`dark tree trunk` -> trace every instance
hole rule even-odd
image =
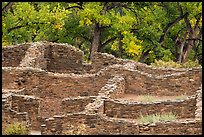
[[[90,53],[90,60],[92,60],[94,55],[94,52],[97,52],[98,50],[99,45],[100,41],[100,28],[99,23],[95,23],[94,32],[92,43]]]
[[[183,43],[182,41],[181,44],[180,51],[180,55],[178,61],[180,63],[184,62],[183,61],[184,49],[184,46],[186,42],[186,38],[188,34],[188,33],[187,31],[184,35]]]
[[[184,36],[184,40],[181,45],[181,50],[179,60],[180,63],[185,63],[187,61],[187,57],[188,57],[192,49],[192,48],[196,46],[196,41],[199,40],[200,36],[199,34],[200,34],[201,30],[200,31],[198,35],[196,34],[199,30],[199,23],[201,19],[201,14],[202,16],[201,12],[199,15],[198,13],[198,17],[194,28],[191,26],[190,21],[188,17],[188,13],[187,12],[187,16],[184,16],[184,20],[186,24],[187,30],[185,34],[186,35],[187,31],[188,33],[188,39],[186,39],[186,36]],[[180,15],[184,15],[183,12],[182,8],[179,2],[178,1],[178,6],[180,14]],[[185,47],[184,49],[184,45],[186,45]]]
[[[142,52],[142,54],[139,60],[139,62],[142,62],[143,63],[145,59],[149,56],[149,52],[152,50],[150,49],[144,52]]]

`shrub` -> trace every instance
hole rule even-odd
[[[150,64],[152,65],[151,66],[157,67],[170,68],[187,68],[200,67],[200,66],[197,60],[195,61],[187,61],[186,63],[182,64],[175,62],[171,60],[169,61],[155,60],[155,62]]]
[[[29,130],[28,129],[26,126],[26,124],[22,122],[14,122],[16,123],[9,124],[7,125],[4,131],[4,134],[7,135],[28,135]]]
[[[194,61],[188,61],[181,65],[185,68],[189,68],[196,67],[200,67],[198,60]]]
[[[153,123],[161,121],[170,121],[178,119],[177,118],[175,114],[174,116],[174,114],[170,112],[170,113],[163,114],[159,114],[147,115],[145,116],[141,115],[140,118],[139,118],[136,120],[140,123]]]

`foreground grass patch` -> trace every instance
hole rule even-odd
[[[174,100],[175,99],[177,99],[181,100],[182,99],[186,99],[188,97],[185,95],[178,95],[180,96],[175,96]]]
[[[26,124],[21,122],[17,122],[7,125],[4,131],[4,134],[7,135],[28,135],[28,131],[29,133],[27,126],[26,128]]]
[[[140,123],[153,123],[163,121],[169,121],[176,120],[177,119],[176,115],[170,112],[169,113],[161,114],[146,115],[146,116],[141,115],[140,118],[139,118],[136,120]]]
[[[138,100],[142,102],[152,102],[157,100],[154,96],[148,95],[140,95],[142,96],[138,96]]]

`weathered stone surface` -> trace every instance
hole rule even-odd
[[[202,123],[201,119],[202,113],[202,90],[200,85],[202,84],[202,68],[182,69],[174,69],[154,68],[147,65],[129,60],[119,59],[111,55],[104,53],[95,53],[91,64],[83,62],[83,52],[73,46],[66,44],[43,42],[35,42],[3,48],[2,73],[2,86],[3,90],[2,95],[2,121],[3,129],[9,123],[17,121],[24,121],[33,130],[40,130],[42,135],[88,134],[92,135],[97,134],[101,135],[106,134],[110,135],[115,134],[133,135],[150,134],[182,134],[202,134]],[[127,93],[139,95],[176,96],[186,94],[188,98],[177,100],[158,101],[150,103],[146,103],[122,100],[116,98]],[[160,112],[172,112],[176,114],[179,119],[175,121],[171,121],[152,123],[144,123],[146,124],[137,123],[136,118],[141,114],[154,114]]]

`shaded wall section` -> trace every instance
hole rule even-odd
[[[5,67],[14,67],[19,66],[19,65],[21,61],[24,57],[26,53],[27,50],[31,44],[23,44],[19,45],[11,46],[3,47],[2,50],[2,66]]]

